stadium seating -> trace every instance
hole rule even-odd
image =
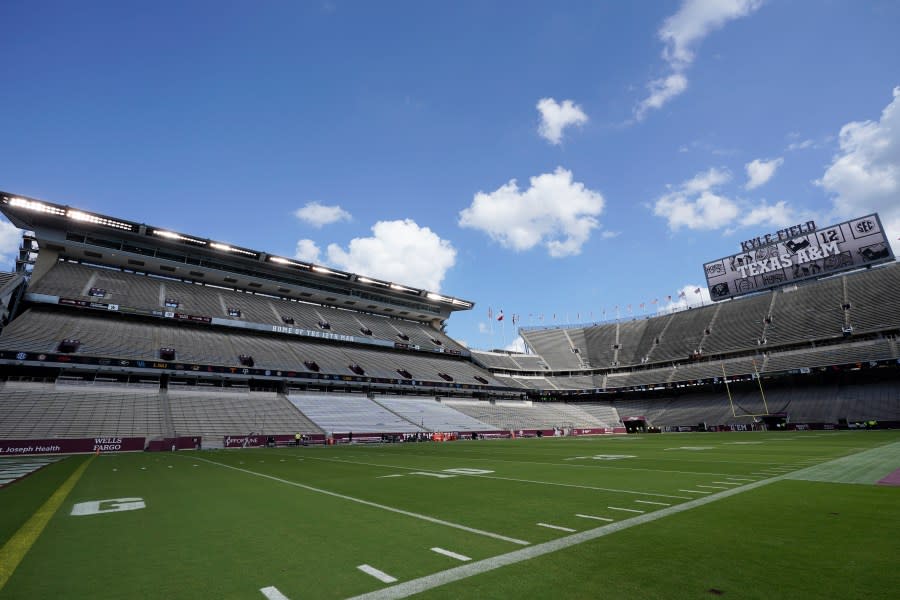
[[[466,431],[480,431],[493,430],[494,427],[472,418],[433,398],[426,398],[399,396],[375,396],[373,400],[378,404],[407,420],[418,425],[425,430],[445,432]]]
[[[484,367],[491,369],[519,371],[528,371],[537,372],[549,370],[548,366],[541,356],[537,355],[504,353],[473,350],[471,352],[473,360]]]
[[[223,436],[253,433],[393,432],[614,427],[626,417],[640,414],[659,426],[692,426],[698,423],[745,423],[765,410],[786,412],[796,420],[831,422],[839,418],[883,417],[897,413],[897,397],[889,387],[792,389],[774,388],[766,408],[754,392],[738,389],[728,404],[720,391],[691,391],[695,382],[762,374],[805,372],[835,365],[871,366],[900,358],[900,305],[896,302],[900,269],[893,264],[786,287],[746,297],[651,317],[626,319],[582,327],[526,329],[522,334],[533,354],[473,351],[471,360],[438,352],[423,352],[392,348],[393,342],[433,350],[464,350],[463,346],[426,324],[256,293],[59,260],[30,284],[29,293],[116,304],[120,311],[86,311],[33,302],[0,332],[0,349],[47,354],[65,353],[122,361],[157,361],[318,374],[308,381],[339,385],[343,377],[367,377],[455,387],[463,397],[467,384],[535,397],[545,394],[670,387],[679,395],[659,399],[619,398],[614,403],[562,404],[411,397],[340,393],[232,391],[173,383],[168,389],[123,385],[80,385],[62,378],[55,384],[4,383],[0,410],[0,437],[199,435],[215,446]],[[227,326],[229,322],[284,326],[390,342],[391,346],[375,346]],[[201,315],[223,320],[214,325],[123,314],[129,309]],[[174,349],[175,357],[161,358],[162,348]],[[74,347],[61,349],[62,340],[78,340]]]
[[[570,370],[583,368],[582,362],[573,350],[575,349],[567,329],[536,329],[522,332],[526,342],[535,352],[543,358],[551,370]]]
[[[9,381],[0,384],[0,439],[24,439],[94,437],[150,437],[164,434],[166,429],[163,411],[157,389],[133,388],[124,385],[108,388],[97,386],[76,386],[63,383],[38,383]]]
[[[417,381],[447,382],[440,372],[450,377],[453,383],[481,385],[480,377],[491,385],[503,386],[492,374],[463,359],[413,352],[390,351],[304,340],[298,337],[246,332],[235,333],[221,328],[163,321],[132,320],[110,313],[89,314],[71,313],[36,307],[29,310],[11,323],[0,337],[0,349],[49,353],[56,352],[59,342],[67,338],[80,340],[78,354],[136,360],[159,360],[159,350],[164,347],[176,349],[176,360],[180,362],[241,367],[240,354],[253,356],[256,368],[307,371],[303,361],[316,361],[323,373],[353,375],[349,365],[361,365],[367,376],[403,379],[397,369],[405,369]]]
[[[704,354],[713,355],[720,353],[736,351],[752,348],[759,345],[764,336],[765,320],[770,311],[775,294],[768,292],[746,298],[742,300],[734,300],[722,302],[716,305],[717,309],[709,327],[710,332],[703,341],[702,348]]]
[[[221,388],[213,388],[206,390],[189,390],[169,389],[166,395],[171,414],[172,424],[177,435],[188,436],[203,436],[203,445],[208,448],[221,446],[225,436],[271,433],[286,434],[296,433],[309,434],[319,434],[323,431],[293,406],[283,395],[272,392],[238,391],[228,391]]]
[[[579,361],[598,369],[612,369],[611,380],[628,380],[628,386],[682,380],[681,373],[675,379],[663,377],[651,382],[648,375],[614,373],[620,369],[642,365],[668,366],[684,362],[697,351],[706,358],[729,353],[777,352],[782,347],[827,340],[833,341],[846,336],[845,325],[851,325],[853,334],[900,329],[900,307],[895,291],[900,288],[900,268],[891,263],[885,266],[795,285],[746,297],[659,316],[634,319],[579,328],[526,328],[521,333],[527,344],[546,360],[553,371],[579,370]],[[575,340],[585,339],[586,352],[574,353]],[[506,364],[502,368],[513,370],[512,365]]]
[[[522,429],[583,428],[592,428],[607,427],[606,423],[587,412],[580,410],[577,406],[560,403],[533,403],[529,401],[515,402],[510,401],[484,402],[468,402],[448,398],[443,401],[457,410],[478,420],[489,424],[495,428],[510,431]]]
[[[754,389],[734,392],[731,404],[724,389],[719,392],[696,392],[668,398],[641,398],[619,399],[613,403],[622,419],[635,416],[644,416],[653,426],[695,426],[699,423],[718,424],[749,424],[765,413],[785,413],[791,422],[808,423],[836,423],[841,419],[847,419],[851,422],[871,419],[900,420],[900,393],[892,383],[874,383],[851,386],[827,385],[779,387],[765,390],[765,402],[758,391]]]
[[[338,334],[365,337],[364,329],[372,332],[371,337],[425,347],[462,351],[463,347],[447,335],[422,323],[323,306],[244,291],[231,290],[216,286],[196,284],[153,275],[149,276],[112,269],[59,261],[28,288],[31,293],[71,298],[78,300],[99,301],[142,310],[159,310],[265,324],[285,325],[285,318],[294,320],[294,327],[326,331],[320,324],[329,323],[328,331]],[[105,291],[104,297],[90,296],[91,288]],[[237,309],[241,315],[229,314],[229,309]],[[167,305],[167,300],[175,301],[177,305]]]
[[[895,264],[891,266],[868,270],[848,278],[853,284],[848,286],[849,322],[855,333],[859,333],[900,328],[900,302],[898,302],[898,290],[900,290],[900,269]]]
[[[842,277],[835,277],[810,284],[789,286],[776,292],[776,296],[771,316],[771,322],[765,330],[766,344],[770,347],[785,344],[803,342],[813,339],[841,338],[844,319],[842,306],[844,302]]]
[[[292,393],[288,397],[291,403],[327,434],[352,432],[361,433],[413,433],[427,430],[396,414],[361,394],[324,394]]]
[[[612,404],[598,403],[590,402],[588,403],[578,403],[578,408],[594,417],[602,423],[608,428],[622,427],[622,422],[617,410]]]

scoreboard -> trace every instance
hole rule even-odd
[[[878,215],[872,214],[866,216],[810,231],[789,239],[779,239],[750,248],[745,243],[743,252],[704,264],[704,270],[711,299],[719,301],[811,278],[819,277],[894,260],[894,256]]]

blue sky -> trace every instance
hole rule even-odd
[[[685,0],[662,2],[242,2],[7,2],[0,4],[5,33],[0,43],[0,189],[432,289],[477,302],[475,310],[451,317],[448,333],[476,348],[502,347],[514,342],[513,313],[526,325],[596,320],[658,309],[704,283],[702,263],[737,251],[741,240],[812,218],[822,224],[878,210],[896,247],[900,228],[900,4],[890,1]],[[19,233],[0,222],[0,256],[9,269]]]

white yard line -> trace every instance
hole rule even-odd
[[[582,485],[504,477],[488,475],[476,474],[454,473],[461,476],[525,483],[565,487],[630,494],[654,497],[688,500],[691,498],[685,497],[658,493],[629,490]],[[368,466],[373,466],[392,469],[400,469],[412,471],[422,471],[423,469],[419,467],[407,467],[357,461],[350,461],[337,459],[319,458],[313,458],[313,460]]]
[[[438,547],[432,547],[431,551],[447,556],[454,559],[466,562],[471,560],[471,558],[467,556],[460,554]]]
[[[262,588],[259,591],[269,600],[289,600],[288,597],[281,593],[277,588],[273,586]]]
[[[611,510],[615,510],[620,511],[633,513],[644,514],[646,511],[635,509],[624,508],[611,506],[606,507]]]
[[[724,486],[706,485],[700,484],[696,484],[695,487],[707,489],[718,489],[722,490],[724,489],[728,489],[728,488]]]
[[[536,525],[543,527],[551,529],[563,531],[572,533],[578,531],[575,529],[544,523],[540,522]]]
[[[415,579],[393,586],[355,597],[350,600],[395,600],[408,597],[440,586],[577,545],[629,528],[693,509],[719,500],[764,486],[784,478],[780,476],[751,483],[741,487],[728,489],[710,496],[696,499],[624,520],[531,546],[502,555],[492,557]]]
[[[515,460],[491,457],[458,457],[461,461],[477,460],[479,461],[500,462],[519,464],[542,465],[562,467],[639,471],[724,477],[728,473],[672,470],[635,467],[614,466],[602,461],[593,461],[589,463],[569,463]],[[317,457],[309,457],[309,459],[336,462],[345,462],[349,464],[366,464],[372,466],[377,466],[397,468],[410,468],[391,465],[386,465]],[[456,459],[457,457],[435,456],[415,453],[411,455],[420,458],[428,458],[445,460]],[[720,462],[733,465],[762,464],[773,464],[771,463],[752,463],[728,461],[695,461],[699,462]],[[427,468],[418,468],[417,470],[427,470]],[[390,458],[396,458],[395,456],[385,455]]]
[[[678,491],[689,493],[700,494],[706,494],[704,495],[712,494],[712,492],[703,491],[695,490],[679,489]]]
[[[596,520],[608,522],[612,522],[615,520],[611,518],[589,515],[581,514],[577,514],[574,516],[581,518]]]
[[[729,481],[713,481],[710,483],[725,485],[730,485],[735,486],[744,485],[741,483],[733,482]]]
[[[672,504],[653,501],[637,500],[634,501],[637,503],[646,504],[650,505],[669,506]]]
[[[237,471],[311,491],[391,512],[441,525],[508,542],[519,545],[528,545],[530,542],[479,529],[417,513],[334,492],[264,474],[194,456],[195,459],[225,468]]]
[[[586,489],[611,492],[654,497],[689,500],[691,498],[680,496],[666,494],[617,489],[615,488],[606,488],[574,484],[570,484],[532,480],[484,475],[472,475],[472,477],[526,483]]]
[[[357,569],[385,583],[392,583],[397,581],[398,579],[386,573],[367,564],[358,565]]]

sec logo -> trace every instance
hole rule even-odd
[[[875,225],[873,221],[869,220],[865,220],[860,222],[856,224],[856,228],[859,233],[866,233],[871,231],[875,229]]]

